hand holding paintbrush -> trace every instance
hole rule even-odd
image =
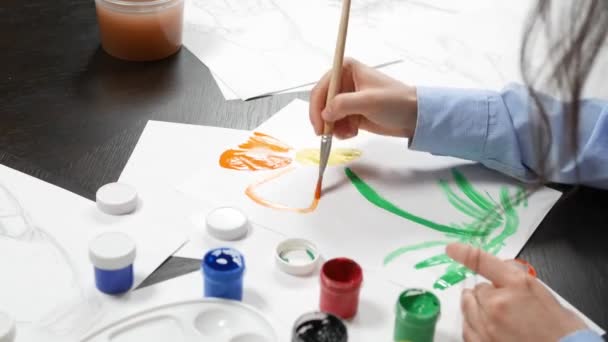
[[[329,88],[326,100],[326,104],[332,100],[341,89],[342,68],[350,10],[350,0],[343,0],[342,12],[337,41],[335,51]],[[315,191],[315,198],[319,200],[321,193],[323,175],[326,168],[331,150],[333,131],[333,123],[329,122],[325,122],[323,132],[321,139],[319,173],[318,179]]]

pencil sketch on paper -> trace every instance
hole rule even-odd
[[[87,297],[78,276],[78,271],[67,252],[51,234],[35,223],[8,188],[0,183],[0,250],[2,254],[0,261],[0,268],[3,272],[2,283],[3,289],[0,293],[0,309],[8,311],[20,323],[32,324],[55,335],[68,335],[79,329],[84,329],[91,325],[99,313],[100,304],[95,300]]]
[[[505,244],[506,239],[515,234],[519,226],[519,218],[516,208],[520,206],[527,207],[527,194],[522,187],[517,188],[511,197],[509,187],[504,186],[500,187],[498,203],[488,193],[484,194],[477,190],[461,172],[454,167],[451,171],[455,184],[460,193],[459,195],[446,180],[439,180],[439,186],[442,190],[449,204],[469,218],[469,221],[461,223],[442,224],[416,215],[399,207],[385,198],[363,180],[351,168],[346,168],[345,172],[350,181],[361,195],[368,201],[376,206],[405,219],[431,229],[444,233],[447,239],[434,241],[429,241],[396,249],[385,256],[383,263],[386,266],[404,254],[413,251],[446,245],[452,242],[460,242],[467,243],[480,248],[492,254],[498,253]],[[454,261],[443,252],[425,259],[415,264],[415,269],[422,269],[442,265],[446,265],[446,270],[432,286],[436,289],[442,290],[460,282],[473,273],[470,270]]]
[[[247,141],[241,144],[236,148],[227,149],[220,156],[219,161],[221,168],[243,171],[281,170],[248,186],[245,190],[245,194],[253,201],[258,204],[273,209],[303,213],[309,213],[315,210],[319,202],[319,198],[314,198],[309,206],[302,208],[297,208],[272,202],[257,195],[255,189],[292,171],[297,167],[291,164],[294,159],[302,165],[319,165],[319,149],[309,148],[299,149],[292,157],[293,148],[277,139],[269,135],[259,132],[254,132]],[[331,151],[328,166],[342,165],[361,157],[361,151],[355,149],[337,148]]]

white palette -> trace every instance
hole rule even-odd
[[[255,309],[239,302],[216,299],[202,299],[169,304],[143,311],[120,320],[84,338],[82,342],[112,342],[143,341],[150,342],[181,341],[186,342],[195,341],[234,342],[272,342],[279,341],[269,321],[259,312]]]

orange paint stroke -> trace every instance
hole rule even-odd
[[[240,145],[239,144],[239,148],[244,149],[268,149],[276,152],[280,152],[284,153],[289,151],[292,148],[279,140],[269,135],[262,133],[258,132],[254,132],[247,142]]]
[[[258,153],[235,149],[230,149],[223,152],[219,161],[221,167],[229,169],[240,170],[249,170],[253,171],[260,170],[271,170],[281,168],[289,165],[292,161],[292,159],[286,156],[272,154]]]
[[[313,211],[317,208],[319,202],[319,198],[313,197],[313,200],[309,207],[303,208],[296,208],[290,207],[280,204],[274,203],[260,197],[255,193],[255,189],[262,185],[287,173],[295,169],[295,167],[290,167],[274,174],[257,182],[250,185],[246,188],[245,193],[249,198],[260,205],[270,208],[279,210],[295,212],[300,213],[309,213]]]

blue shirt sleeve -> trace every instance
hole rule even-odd
[[[526,88],[521,85],[511,85],[500,92],[464,89],[421,87],[417,88],[418,100],[418,116],[416,129],[410,145],[410,149],[429,152],[438,155],[446,155],[480,162],[487,167],[527,182],[537,181],[541,167],[536,136],[539,126],[535,116],[529,115],[532,101]],[[579,152],[576,161],[569,149],[567,136],[569,132],[567,119],[562,102],[544,95],[540,98],[548,112],[548,120],[551,130],[550,147],[546,162],[546,176],[549,181],[569,184],[578,183],[600,188],[608,189],[608,102],[599,100],[582,100],[579,121]]]
[[[559,342],[604,342],[604,339],[597,334],[591,330],[580,330],[562,338]]]

